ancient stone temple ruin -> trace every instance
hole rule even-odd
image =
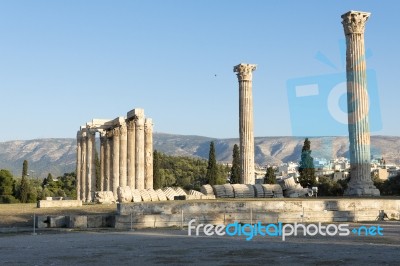
[[[104,119],[95,119],[80,128],[77,134],[77,199],[88,202],[94,201],[95,191],[112,191],[115,198],[117,198],[117,191],[118,187],[124,187],[128,186],[132,189],[153,189],[153,126],[151,118],[145,118],[143,109],[136,108],[128,112],[126,117],[118,117],[112,120]],[[99,132],[100,142],[100,149],[99,153],[100,167],[100,178],[96,178],[95,170],[96,136]]]

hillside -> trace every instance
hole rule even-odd
[[[0,142],[0,168],[10,169],[15,176],[19,176],[21,171],[23,159],[29,161],[30,176],[34,177],[44,177],[50,172],[55,176],[59,176],[66,172],[74,171],[76,156],[75,152],[76,148],[76,139],[37,139],[33,140]],[[208,158],[209,144],[214,139],[216,148],[217,160],[224,162],[230,162],[232,154],[233,145],[240,142],[238,139],[216,139],[199,136],[191,136],[160,133],[154,133],[154,148],[167,154],[179,156],[191,156]],[[255,162],[261,165],[268,164],[278,164],[283,162],[299,160],[301,149],[303,144],[304,138],[300,137],[257,137],[255,140]],[[311,139],[312,156],[316,158],[321,157],[330,158],[339,157],[348,155],[348,142],[347,137],[316,137]],[[383,156],[388,163],[400,163],[400,137],[382,136],[372,136],[372,153],[375,157]]]

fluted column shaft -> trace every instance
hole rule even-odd
[[[369,109],[368,93],[367,88],[366,65],[365,57],[364,36],[365,24],[369,17],[370,13],[351,11],[342,16],[344,29],[346,37],[346,59],[347,91],[348,123],[350,148],[349,149],[350,154],[351,176],[346,195],[372,195],[376,194],[375,188],[371,179],[370,150],[370,140],[369,119],[368,115]]]
[[[111,163],[112,144],[112,132],[108,131],[106,131],[106,135],[105,152],[105,159],[104,172],[105,170],[104,177],[104,191],[110,191],[111,189],[110,183],[111,175],[111,169],[112,161]]]
[[[112,190],[115,198],[117,198],[117,189],[119,186],[119,162],[120,138],[120,134],[119,129],[118,127],[113,129],[113,133],[112,156]]]
[[[124,187],[127,185],[127,128],[125,123],[122,123],[120,127],[120,145],[119,166],[119,186]]]
[[[81,171],[82,165],[81,167],[82,154],[82,150],[81,146],[82,136],[81,131],[78,131],[77,134],[77,149],[76,168],[76,188],[77,200],[81,200]]]
[[[246,184],[255,184],[254,159],[254,140],[253,117],[252,83],[252,71],[256,70],[256,65],[248,64],[240,64],[234,67],[234,72],[237,72],[237,74],[239,85],[239,123],[240,145],[241,176],[241,183]]]
[[[88,202],[92,202],[94,198],[96,180],[95,173],[95,161],[94,163],[95,155],[95,133],[88,129],[87,131],[88,135],[87,142],[87,169],[86,190],[86,201]]]
[[[144,179],[144,165],[145,161],[144,150],[144,141],[145,143],[144,134],[144,117],[137,117],[135,120],[135,150],[136,148],[135,155],[135,188],[138,189],[143,189],[145,188]]]
[[[131,189],[135,189],[135,124],[134,120],[128,120],[127,123],[127,184]]]
[[[145,189],[153,189],[153,126],[152,119],[146,117],[145,122],[144,130],[145,134],[145,141],[144,145],[145,153],[145,184]]]
[[[99,183],[100,181],[99,188],[100,186],[100,191],[104,191],[104,187],[105,181],[104,183],[105,177],[105,171],[106,157],[105,159],[106,153],[106,145],[107,139],[106,132],[102,131],[101,133],[100,131],[100,178]]]
[[[87,134],[86,130],[83,130],[82,132],[81,145],[81,176],[80,185],[81,189],[80,194],[81,200],[85,202],[87,198],[86,197],[86,193],[87,187],[86,189],[87,182],[86,184],[87,174]]]

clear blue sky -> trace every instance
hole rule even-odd
[[[143,107],[147,116],[153,118],[156,132],[197,135],[221,138],[238,136],[238,83],[232,67],[241,62],[259,64],[253,76],[255,136],[293,135],[289,105],[299,108],[288,96],[287,81],[298,78],[343,73],[338,42],[344,38],[340,15],[349,10],[360,10],[372,13],[366,27],[366,46],[372,53],[367,62],[367,67],[376,71],[382,127],[373,134],[400,135],[400,124],[397,119],[400,110],[399,65],[399,1],[263,1],[204,0],[200,1],[178,0],[140,1],[49,1],[10,1],[0,0],[0,116],[1,126],[0,141],[39,138],[74,137],[80,125],[94,118],[115,118],[136,107]],[[323,54],[327,59],[317,61],[316,54]],[[329,66],[327,58],[333,65]]]

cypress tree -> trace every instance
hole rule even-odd
[[[24,159],[23,163],[22,176],[20,186],[19,195],[19,199],[21,203],[27,203],[30,190],[29,184],[27,179],[28,171],[28,161]]]
[[[160,157],[158,152],[156,151],[158,150],[154,150],[153,155],[153,183],[154,189],[158,189],[162,188],[161,180],[160,167]]]
[[[310,142],[308,138],[306,138],[302,149],[301,158],[299,169],[300,176],[299,179],[300,184],[304,187],[307,187],[312,186],[316,184],[315,171],[313,160],[313,157],[311,157],[311,147]]]
[[[23,162],[22,177],[26,177],[28,174],[28,162],[29,161],[25,160]]]
[[[218,170],[215,155],[215,150],[214,143],[212,140],[210,144],[209,156],[208,165],[206,175],[206,179],[208,184],[212,185],[216,185],[217,184],[217,180]]]
[[[240,166],[240,157],[239,148],[237,144],[235,144],[233,148],[233,153],[232,157],[233,157],[232,161],[232,165],[230,173],[230,183],[235,184],[241,183],[240,182],[240,177],[241,173]]]
[[[264,180],[264,184],[275,184],[277,183],[276,178],[275,172],[273,168],[272,167],[268,167],[266,172]]]

